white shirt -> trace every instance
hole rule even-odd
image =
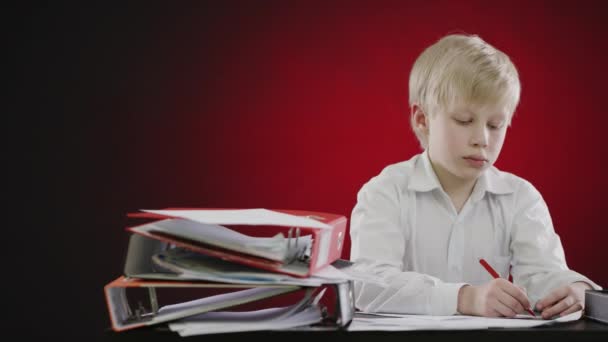
[[[465,283],[475,285],[489,282],[493,277],[479,264],[479,258],[483,258],[503,277],[508,277],[510,264],[514,283],[524,287],[532,304],[560,285],[584,280],[597,289],[602,289],[583,275],[568,269],[559,236],[555,232],[547,206],[539,192],[526,180],[492,167],[484,172],[478,179],[469,198],[458,214],[449,197],[443,190],[429,161],[428,153],[424,152],[406,161],[388,166],[377,176],[372,178],[359,192],[351,219],[351,260],[355,262],[355,270],[377,277],[377,281],[355,281],[356,307],[367,312],[385,312],[419,314],[448,315],[457,314],[457,292]]]

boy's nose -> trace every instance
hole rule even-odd
[[[471,143],[475,146],[486,147],[488,143],[488,130],[485,128],[479,128],[475,129],[474,133],[471,139]]]

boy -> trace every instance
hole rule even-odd
[[[568,269],[560,239],[554,231],[548,209],[539,192],[528,182],[512,174],[500,171],[492,166],[498,157],[520,95],[520,85],[517,70],[508,57],[475,35],[448,35],[426,49],[417,59],[411,71],[409,85],[412,127],[425,151],[407,161],[388,166],[360,189],[351,219],[351,256],[357,270],[376,276],[377,282],[355,281],[356,306],[363,311],[443,315],[462,314],[501,317],[511,317],[524,313],[533,304],[545,319],[558,315],[565,315],[584,308],[584,290],[601,288],[585,276]],[[484,258],[502,277],[495,280],[478,262]],[[510,271],[515,283],[506,280]]]

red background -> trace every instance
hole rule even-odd
[[[229,1],[157,6],[148,4],[83,8],[70,6],[16,9],[23,21],[17,26],[18,78],[14,88],[23,92],[18,105],[21,146],[30,150],[15,154],[14,163],[26,167],[16,172],[28,181],[19,182],[14,200],[25,214],[21,225],[27,233],[16,242],[27,242],[40,259],[55,267],[41,267],[38,279],[72,279],[67,284],[49,286],[69,293],[70,302],[87,303],[71,307],[70,314],[87,318],[87,331],[103,330],[108,324],[101,288],[121,273],[127,239],[125,213],[142,208],[183,207],[220,207],[319,210],[350,216],[359,188],[388,164],[408,159],[420,150],[408,122],[408,76],[412,63],[425,47],[451,32],[475,33],[508,54],[518,67],[523,87],[521,101],[497,166],[531,181],[544,196],[565,249],[568,265],[604,286],[608,284],[605,262],[608,237],[605,221],[607,183],[605,158],[607,115],[604,102],[607,73],[606,8],[601,1],[514,1],[495,3],[484,1],[385,1],[275,2]],[[51,299],[36,298],[52,323],[60,326],[69,324],[52,315]],[[37,293],[36,282],[23,286],[30,293]],[[37,215],[26,215],[35,206]]]

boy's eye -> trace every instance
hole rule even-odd
[[[466,125],[472,122],[472,120],[473,119],[465,120],[454,118],[454,119],[458,124],[462,125]]]
[[[499,124],[488,124],[488,127],[493,130],[496,130],[502,128],[503,124],[501,123]]]

